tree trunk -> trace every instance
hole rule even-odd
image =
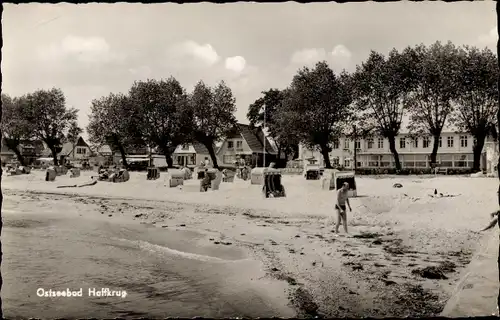
[[[14,152],[18,160],[22,166],[24,166],[26,165],[25,160],[18,148],[20,144],[17,142],[11,139],[6,139],[4,140],[7,147]]]
[[[282,160],[281,158],[282,148],[280,144],[277,149],[278,149],[276,162],[276,166],[277,168],[281,168],[283,166],[281,166],[282,164]]]
[[[129,166],[126,159],[126,154],[125,150],[123,146],[120,142],[118,138],[115,136],[114,135],[113,139],[115,146],[119,149],[122,159],[122,163],[125,169],[129,170]]]
[[[56,147],[54,146],[48,146],[51,151],[53,159],[54,166],[58,166],[59,164],[57,157]]]
[[[354,171],[358,170],[357,169],[357,152],[356,143],[354,143],[354,150],[353,157],[354,167]]]
[[[393,155],[395,163],[395,169],[399,171],[400,169],[401,171],[401,165],[398,152],[397,153],[396,144],[396,140],[394,136],[389,136],[391,137],[388,137],[389,142],[389,146],[390,150]]]
[[[173,169],[173,161],[172,156],[168,148],[164,147],[166,148],[162,148],[163,152],[164,155],[167,163],[167,168],[171,169],[172,167]]]
[[[212,162],[213,166],[215,169],[219,169],[215,152],[213,145],[213,141],[209,141],[211,142],[205,142],[203,143],[209,152]]]
[[[325,164],[325,168],[327,169],[331,169],[333,168],[331,165],[329,157],[329,151],[327,146],[325,145],[320,145],[321,153],[324,159]]]
[[[354,166],[354,171],[358,170],[357,169],[357,152],[356,143],[358,139],[358,134],[356,126],[354,124],[353,128],[354,144],[354,152],[353,156]]]
[[[480,165],[481,167],[481,154],[484,146],[485,140],[486,137],[481,135],[482,136],[476,136],[476,143],[473,147],[473,171],[477,171],[481,170]]]
[[[440,134],[438,135],[433,135],[433,147],[432,151],[430,155],[430,161],[431,167],[435,167],[435,166],[437,162],[437,154],[439,147],[439,142]]]

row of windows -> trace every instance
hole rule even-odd
[[[234,141],[228,140],[230,141],[227,141],[228,144],[227,145],[228,149],[233,149],[234,147]],[[242,145],[243,141],[236,141],[236,149],[242,149]]]
[[[460,136],[459,140],[461,148],[468,148],[468,136]],[[426,138],[422,138],[422,148],[429,148],[431,144],[431,141],[429,137],[424,137]],[[407,138],[399,138],[399,149],[405,149],[407,145]],[[454,148],[454,137],[447,137],[447,148]],[[384,138],[377,138],[377,149],[384,149]],[[370,149],[374,148],[375,143],[374,139],[367,139],[367,148]],[[415,139],[411,139],[414,148],[419,148],[419,138]],[[344,142],[344,149],[350,149],[350,141],[346,139]],[[361,141],[356,139],[355,144],[355,149],[361,149]],[[335,140],[333,143],[333,149],[339,149],[339,141]],[[438,144],[441,149],[442,146],[442,137],[440,137]]]

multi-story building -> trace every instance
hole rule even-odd
[[[389,141],[385,138],[376,136],[372,138],[354,140],[344,137],[340,137],[332,143],[332,150],[330,153],[330,160],[333,166],[343,166],[349,168],[354,168],[354,149],[356,149],[357,168],[394,168],[394,159],[389,147]],[[451,132],[443,132],[440,137],[437,155],[437,162],[441,168],[472,168],[473,164],[473,149],[474,139],[470,134]],[[413,138],[407,133],[402,133],[396,137],[396,149],[398,152],[400,161],[403,168],[430,168],[430,156],[433,146],[433,137],[425,137]],[[309,158],[314,158],[320,161],[324,166],[324,161],[320,152],[308,150],[301,145],[299,148],[299,155],[300,159],[305,160]],[[486,152],[484,149],[481,160],[481,167],[486,168]]]

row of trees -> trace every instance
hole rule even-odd
[[[433,137],[433,147],[430,156],[430,164],[435,164],[441,134],[446,125],[473,136],[474,169],[479,169],[480,157],[486,137],[490,135],[496,138],[496,116],[498,109],[498,67],[496,57],[491,50],[466,46],[458,47],[450,42],[444,44],[437,42],[429,46],[419,45],[399,51],[394,49],[386,56],[372,50],[367,60],[357,67],[355,72],[335,74],[326,62],[318,62],[314,68],[302,68],[294,77],[289,87],[283,90],[273,89],[263,92],[263,96],[250,106],[247,116],[252,124],[262,125],[265,111],[266,123],[270,134],[284,151],[299,143],[321,152],[327,168],[331,166],[328,154],[334,140],[340,135],[355,139],[379,135],[388,139],[390,150],[394,157],[396,169],[401,170],[401,165],[396,147],[396,138],[401,129],[404,117],[408,116],[410,120],[408,129],[413,137]]]
[[[341,135],[356,139],[379,135],[387,138],[397,169],[401,168],[395,140],[401,129],[404,117],[408,115],[410,133],[415,137],[424,136],[433,137],[434,142],[430,158],[431,164],[435,164],[441,134],[446,124],[473,135],[474,168],[478,169],[485,140],[488,135],[496,136],[496,116],[498,109],[498,68],[495,55],[488,49],[480,50],[474,47],[457,47],[451,43],[443,44],[437,42],[429,46],[419,45],[399,51],[394,49],[386,56],[372,51],[367,60],[357,67],[355,72],[335,74],[326,62],[318,62],[313,69],[305,67],[298,71],[286,89],[269,89],[249,107],[247,117],[253,126],[264,126],[277,145],[279,155],[297,155],[299,142],[322,153],[327,167],[331,167],[329,156],[335,139]],[[163,154],[169,167],[173,165],[172,154],[177,145],[192,142],[202,143],[208,149],[214,166],[218,166],[214,148],[215,142],[222,140],[235,126],[235,99],[229,87],[222,81],[213,88],[200,81],[189,94],[174,77],[166,79],[135,82],[127,94],[111,94],[92,101],[90,120],[87,130],[91,143],[95,145],[109,144],[120,151],[125,166],[127,166],[126,155],[131,149],[146,146]],[[43,140],[51,150],[56,164],[58,149],[64,141],[74,141],[81,131],[77,124],[77,110],[66,107],[64,95],[58,88],[46,91],[41,90],[14,99],[2,93],[3,114],[2,134],[8,147],[16,152],[22,163],[18,145],[25,139]]]
[[[82,131],[77,122],[77,116],[78,110],[71,108],[67,108],[63,92],[59,89],[46,90],[41,90],[19,97],[11,97],[5,94],[1,94],[2,104],[2,124],[1,131],[3,140],[7,147],[13,151],[22,165],[25,165],[25,161],[20,151],[20,146],[23,141],[28,140],[39,140],[44,142],[51,151],[55,163],[57,166],[57,153],[60,152],[62,143],[69,141],[74,142]]]
[[[126,155],[129,149],[139,146],[146,146],[159,152],[165,156],[169,168],[173,166],[172,155],[177,145],[195,142],[203,144],[208,150],[215,168],[219,168],[214,147],[216,142],[222,139],[236,124],[234,113],[236,109],[235,99],[230,88],[222,81],[214,87],[208,86],[201,81],[197,83],[193,91],[189,94],[174,77],[164,80],[151,80],[135,82],[127,94],[112,94],[92,101],[90,120],[87,130],[91,143],[97,145],[110,144],[120,151],[124,165],[127,166]]]

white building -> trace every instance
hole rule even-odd
[[[389,143],[388,139],[381,137],[374,137],[370,139],[360,139],[356,141],[342,137],[332,144],[333,149],[330,153],[330,161],[333,166],[343,166],[349,168],[354,168],[354,148],[357,149],[357,168],[394,168],[394,159],[392,154],[389,149]],[[473,164],[473,148],[474,139],[470,134],[450,132],[443,132],[440,137],[439,148],[437,154],[437,162],[441,168],[472,168]],[[433,137],[412,139],[408,133],[402,133],[396,137],[396,146],[399,156],[400,162],[403,168],[429,168],[430,155],[433,147]],[[324,161],[320,152],[308,150],[300,144],[299,149],[299,158],[305,161],[307,158],[315,158],[324,166]],[[486,152],[483,147],[483,154],[481,160],[481,167],[486,169]]]

